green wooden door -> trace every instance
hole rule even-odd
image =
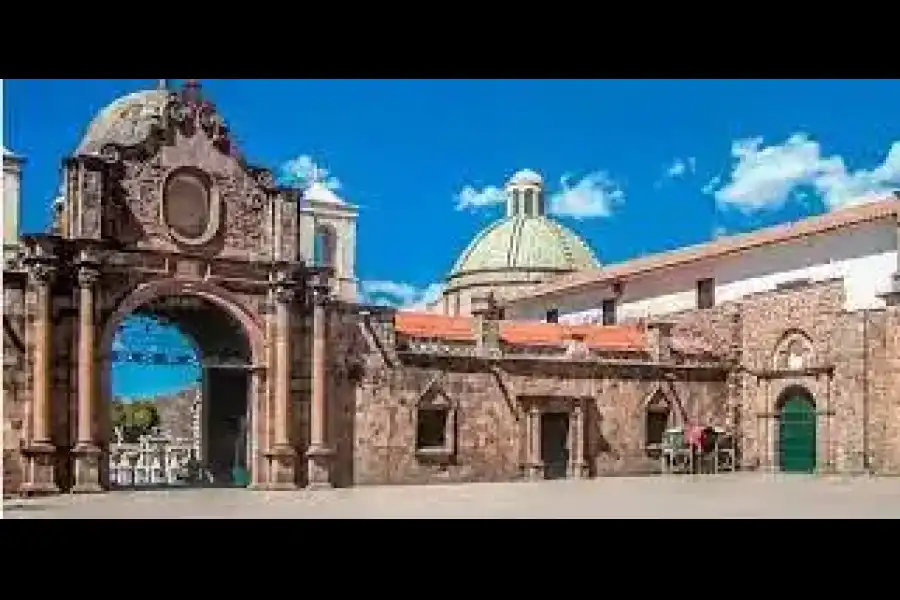
[[[817,428],[815,406],[803,393],[796,393],[788,398],[781,409],[779,423],[779,466],[782,471],[792,473],[811,473],[815,471],[817,451],[816,432]]]

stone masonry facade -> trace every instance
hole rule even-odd
[[[509,480],[658,472],[659,463],[651,433],[662,427],[711,426],[727,431],[735,441],[741,470],[777,470],[780,407],[787,394],[802,390],[814,405],[817,472],[900,474],[900,294],[888,295],[886,309],[846,313],[842,281],[804,283],[658,321],[583,326],[507,321],[492,295],[472,297],[471,317],[411,313],[358,305],[340,298],[329,265],[312,265],[298,253],[296,191],[277,187],[270,171],[248,166],[233,147],[223,121],[193,83],[159,100],[167,113],[154,114],[147,139],[92,144],[102,155],[79,155],[66,160],[66,198],[53,235],[24,236],[20,256],[4,265],[3,457],[5,494],[96,493],[108,489],[111,340],[118,325],[132,313],[150,313],[180,326],[220,371],[204,381],[203,396],[211,389],[218,404],[243,406],[207,426],[227,438],[231,421],[246,418],[251,488],[278,490],[354,485]],[[179,201],[197,208],[181,212]]]
[[[437,481],[495,481],[526,477],[529,468],[526,430],[530,409],[572,412],[577,405],[584,414],[584,476],[652,472],[657,466],[645,453],[645,410],[657,393],[677,407],[676,421],[723,427],[736,435],[742,470],[777,470],[776,444],[777,404],[782,391],[798,385],[811,392],[818,415],[818,471],[900,473],[900,399],[897,394],[898,307],[862,312],[844,312],[843,282],[833,281],[758,294],[738,302],[676,315],[669,324],[646,324],[648,347],[638,356],[627,359],[599,354],[577,358],[558,347],[557,354],[507,349],[496,356],[479,355],[476,341],[469,348],[422,344],[409,346],[387,320],[377,354],[368,353],[362,381],[344,393],[333,390],[341,406],[332,424],[342,452],[340,480],[357,484],[418,483]],[[416,455],[416,422],[420,405],[436,394],[446,398],[455,413],[450,452],[441,461]],[[809,342],[802,364],[779,364],[779,350],[794,336]],[[362,325],[344,324],[345,333]]]
[[[732,304],[677,315],[668,323],[635,324],[648,345],[628,356],[618,351],[572,352],[572,341],[556,347],[517,347],[483,342],[491,336],[490,319],[475,316],[471,341],[453,342],[403,333],[399,315],[387,310],[366,315],[349,306],[330,311],[328,333],[327,438],[334,449],[329,482],[338,486],[381,484],[513,480],[535,476],[535,454],[528,446],[536,413],[579,413],[582,431],[573,431],[572,439],[582,444],[581,464],[571,466],[571,477],[655,472],[657,463],[646,452],[645,413],[657,395],[674,408],[673,423],[714,424],[736,433],[743,470],[777,470],[773,440],[779,394],[790,386],[804,386],[814,397],[819,415],[818,469],[822,472],[900,474],[900,402],[896,394],[900,320],[900,306],[874,311],[845,313],[842,282],[832,281],[760,294]],[[25,468],[19,451],[26,438],[29,409],[28,372],[14,332],[25,323],[15,305],[16,289],[8,287],[5,342],[4,486],[14,492]],[[309,319],[294,320],[293,438],[300,457],[308,443],[310,422]],[[451,417],[443,448],[417,448],[417,422],[421,413],[437,403]],[[787,368],[779,364],[779,347],[787,337],[801,335],[811,343],[805,363]],[[57,395],[69,384],[61,371],[57,378]],[[305,484],[306,471],[298,460],[297,484]],[[57,411],[60,424],[72,411]],[[72,404],[57,396],[60,406]]]

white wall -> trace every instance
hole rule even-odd
[[[879,221],[775,245],[766,246],[713,260],[692,263],[679,267],[651,272],[625,280],[617,312],[618,320],[656,316],[696,308],[696,284],[699,279],[714,278],[716,283],[716,304],[736,300],[750,294],[774,290],[778,285],[805,279],[816,281],[841,278],[845,281],[847,310],[884,307],[884,302],[876,296],[889,289],[892,275],[898,268],[898,235],[896,221],[886,219]],[[512,318],[543,320],[549,308],[558,308],[563,322],[577,322],[600,317],[602,299],[613,297],[610,286],[599,284],[589,289],[562,296],[520,301],[507,311]]]
[[[3,245],[14,244],[18,241],[19,234],[20,198],[20,167],[19,163],[4,158],[2,198],[3,206]]]

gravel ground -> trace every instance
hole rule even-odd
[[[221,489],[118,492],[97,496],[66,496],[29,500],[9,500],[4,503],[4,518],[900,518],[900,478],[772,476],[752,475],[727,475],[696,477],[604,478],[580,481],[419,486],[364,487],[313,492],[261,492]]]

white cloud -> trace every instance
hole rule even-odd
[[[666,170],[666,177],[671,179],[680,178],[693,173],[696,171],[696,157],[689,157],[685,159],[676,158],[670,166]]]
[[[571,175],[563,176],[560,181],[562,189],[550,195],[548,202],[548,211],[556,215],[582,219],[609,216],[614,205],[623,201],[625,197],[624,191],[616,184],[606,172],[596,170],[570,185]],[[457,210],[476,210],[506,203],[506,191],[495,186],[487,186],[480,189],[467,185],[455,197]]]
[[[556,215],[582,219],[610,216],[613,206],[622,203],[625,198],[625,193],[610,177],[606,172],[598,171],[587,175],[572,186],[569,185],[569,176],[563,176],[560,181],[563,189],[550,197],[549,206],[551,212]]]
[[[444,288],[443,284],[435,283],[420,287],[405,283],[381,280],[362,282],[361,287],[362,296],[365,302],[413,310],[424,310],[430,304],[439,298]]]
[[[900,140],[892,144],[882,164],[870,170],[848,171],[843,158],[839,156],[824,156],[819,143],[802,132],[791,136],[781,144],[764,145],[761,137],[736,141],[732,146],[733,168],[724,186],[720,187],[721,179],[711,181],[703,191],[713,193],[720,206],[730,206],[746,212],[778,207],[804,189],[815,192],[829,209],[834,209],[882,197],[900,185]]]
[[[488,186],[479,190],[471,186],[466,186],[456,197],[457,205],[456,210],[475,210],[489,206],[505,204],[506,200],[505,192],[500,188],[493,186]]]
[[[721,176],[716,176],[705,185],[703,186],[702,190],[701,190],[703,194],[713,194],[718,186],[720,185],[722,179]]]
[[[279,180],[281,184],[296,187],[304,187],[310,184],[314,174],[314,172],[318,180],[331,190],[337,190],[341,188],[341,183],[337,178],[330,175],[330,170],[323,167],[318,163],[309,155],[301,155],[286,162],[281,166]]]

